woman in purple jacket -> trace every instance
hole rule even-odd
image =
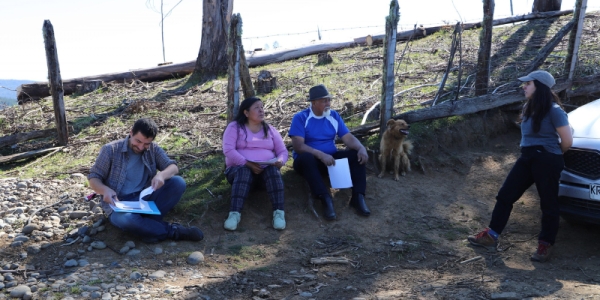
[[[259,182],[265,185],[271,201],[273,210],[273,229],[284,230],[286,225],[284,213],[284,189],[280,169],[287,162],[288,152],[279,133],[275,128],[264,121],[264,111],[262,101],[256,97],[250,97],[241,102],[238,113],[234,121],[227,125],[223,138],[223,150],[226,160],[226,167],[225,174],[229,183],[232,184],[231,202],[229,215],[223,226],[227,230],[236,230],[241,218],[241,212],[243,204],[255,182]]]

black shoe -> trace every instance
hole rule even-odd
[[[202,240],[204,236],[202,231],[199,228],[195,227],[185,227],[177,223],[174,223],[170,226],[172,226],[172,232],[173,230],[172,239],[175,240],[181,240],[200,241]]]
[[[360,214],[364,216],[369,216],[371,212],[370,211],[365,202],[364,195],[360,194],[356,193],[358,194],[353,194],[353,195],[350,202],[350,206],[356,209],[356,211]]]
[[[323,215],[326,220],[335,220],[336,218],[336,214],[334,210],[333,201],[332,197],[328,194],[323,194],[325,195],[320,195],[319,197],[321,200],[323,206],[324,212],[323,210]]]

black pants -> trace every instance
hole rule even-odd
[[[542,212],[541,230],[539,234],[538,239],[554,245],[559,226],[559,215],[558,194],[560,174],[564,167],[564,161],[562,155],[555,154],[548,152],[541,146],[522,147],[521,155],[508,175],[503,185],[496,196],[496,202],[489,227],[499,234],[503,231],[507,223],[514,204],[533,183],[535,183],[540,199],[540,204]]]
[[[299,154],[293,163],[294,170],[304,177],[310,187],[312,194],[316,196],[330,193],[322,179],[321,174],[327,174],[327,166],[311,154],[304,152],[306,153]],[[357,150],[348,150],[346,151],[338,151],[331,156],[335,159],[348,158],[349,168],[353,186],[352,188],[353,192],[365,195],[366,187],[366,165],[358,163]]]

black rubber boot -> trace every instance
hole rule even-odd
[[[318,196],[321,200],[323,207],[324,211],[323,212],[324,218],[327,220],[334,220],[336,219],[336,215],[333,204],[333,199],[329,194],[326,194]]]
[[[195,227],[185,227],[177,223],[174,223],[170,226],[172,226],[172,232],[173,230],[172,239],[175,240],[181,240],[200,241],[202,240],[204,236],[202,231],[199,228]]]
[[[353,195],[350,202],[350,206],[354,208],[361,215],[365,216],[369,216],[370,214],[371,213],[369,209],[366,205],[365,200],[363,195],[356,193],[358,194],[353,194]]]

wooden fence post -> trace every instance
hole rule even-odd
[[[238,36],[241,31],[241,19],[239,14],[233,14],[232,17],[229,30],[229,38],[227,51],[228,59],[228,83],[227,92],[228,96],[227,107],[227,123],[231,122],[235,117],[239,108],[239,63],[240,55],[239,51]]]
[[[483,0],[483,16],[481,32],[479,40],[480,45],[479,45],[475,84],[475,95],[478,96],[487,94],[488,92],[490,72],[491,62],[491,48],[492,42],[493,20],[495,4],[495,0]]]
[[[50,87],[50,92],[52,96],[55,115],[55,121],[58,133],[58,143],[62,146],[66,146],[68,142],[68,132],[63,97],[64,93],[59,65],[56,45],[53,27],[49,20],[45,20],[43,26],[43,31],[48,71],[48,76]]]
[[[241,39],[242,29],[242,20],[240,14],[233,14],[232,17],[229,30],[228,53],[228,86],[227,91],[228,95],[227,110],[227,123],[231,122],[235,117],[239,109],[240,97],[240,81],[245,99],[256,95],[253,89],[248,67],[245,56]]]
[[[565,62],[565,69],[568,73],[568,80],[572,81],[574,74],[574,70],[577,63],[578,57],[578,53],[584,21],[587,5],[587,0],[577,0],[575,9],[573,19],[577,21],[575,30],[572,30],[570,35],[568,47],[568,51],[567,56]]]
[[[399,6],[397,0],[392,0],[390,3],[389,15],[386,19],[386,34],[384,38],[384,56],[382,82],[383,85],[380,108],[380,139],[385,130],[387,121],[393,116],[394,93],[394,84],[395,80],[394,73],[394,63],[396,48],[396,40],[397,26],[399,19]]]

